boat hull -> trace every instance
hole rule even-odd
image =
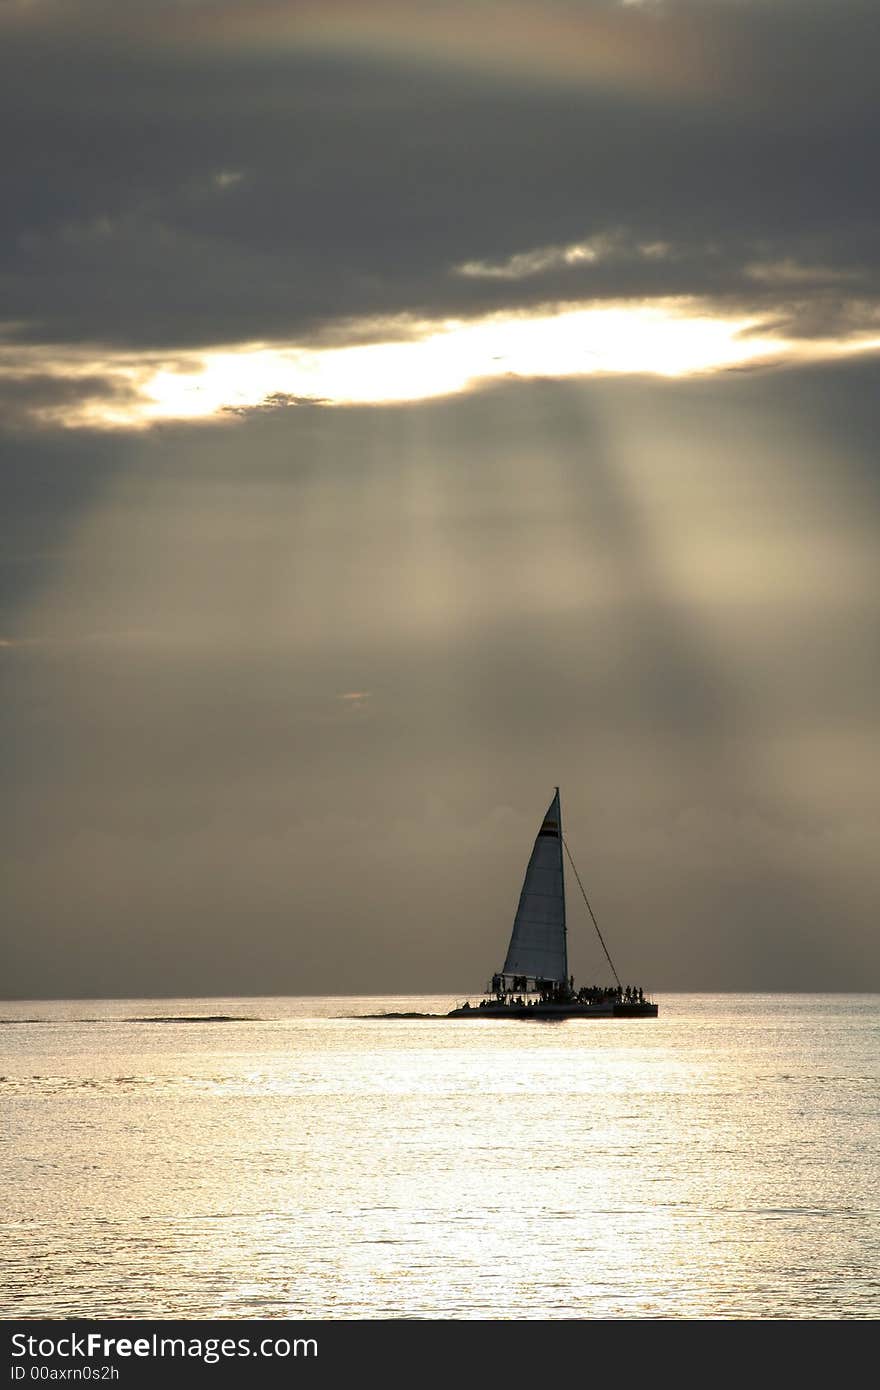
[[[450,1011],[447,1017],[459,1019],[553,1019],[576,1018],[590,1019],[607,1018],[654,1018],[658,1017],[659,1005],[651,1002],[635,1003],[609,1002],[597,1004],[572,1003],[568,1004],[538,1003],[531,1005],[507,1005],[494,1003],[481,1007],[461,1007]]]

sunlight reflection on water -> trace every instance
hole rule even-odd
[[[878,1303],[877,996],[679,996],[663,998],[659,1020],[601,1020],[545,1025],[507,1021],[365,1020],[338,1016],[395,1009],[445,1010],[451,1000],[155,1000],[0,1004],[3,1096],[7,1115],[3,1231],[6,1316],[436,1317],[539,1318],[553,1317],[848,1318],[876,1316]],[[245,1015],[237,1021],[169,1024],[125,1020],[174,1015]]]

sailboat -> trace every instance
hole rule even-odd
[[[537,834],[527,868],[504,964],[476,1006],[467,1001],[449,1012],[451,1018],[539,1018],[658,1017],[658,1005],[645,996],[641,987],[622,985],[563,835],[560,793],[558,786]],[[613,975],[616,985],[576,988],[568,967],[564,853],[568,858]]]

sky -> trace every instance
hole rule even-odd
[[[655,991],[879,989],[880,471],[877,24],[875,0],[332,0],[0,0],[0,130],[4,191],[0,243],[0,592],[5,998],[478,991],[503,961],[530,844],[557,783],[568,841],[621,977]],[[606,980],[605,957],[570,884],[570,961],[579,981]]]

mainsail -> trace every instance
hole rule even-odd
[[[566,982],[568,978],[561,811],[558,787],[537,836],[526,872],[503,972],[504,977],[523,976],[530,980]]]

